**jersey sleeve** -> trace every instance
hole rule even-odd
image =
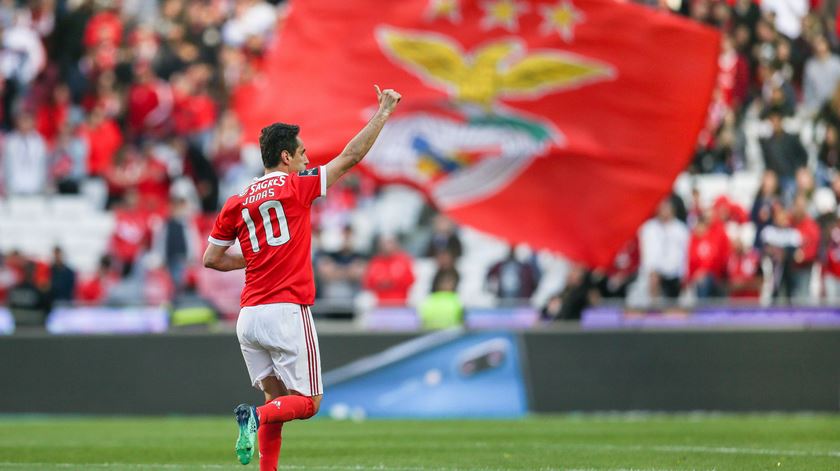
[[[216,219],[207,241],[215,245],[227,247],[235,245],[236,235],[235,222],[232,217],[232,213],[229,209],[229,205],[227,203],[222,209]]]
[[[298,173],[298,180],[297,189],[300,200],[304,205],[309,206],[317,197],[326,195],[327,186],[326,183],[326,171],[323,165],[312,169],[308,169]]]

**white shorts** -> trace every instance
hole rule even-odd
[[[272,375],[279,378],[287,388],[306,396],[322,395],[320,357],[318,340],[309,307],[288,303],[278,303],[241,308],[237,323],[237,334],[241,349],[253,387],[261,389],[261,380]]]

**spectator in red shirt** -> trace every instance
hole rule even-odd
[[[110,289],[119,282],[119,277],[112,269],[112,263],[109,256],[103,255],[100,259],[98,268],[96,272],[90,276],[82,279],[77,285],[75,297],[76,301],[82,304],[91,305],[100,305],[108,298],[108,294]]]
[[[830,303],[835,303],[840,301],[840,218],[834,224],[829,231],[826,247],[824,267],[823,266],[826,301]]]
[[[152,144],[148,143],[144,145],[142,152],[138,155],[137,166],[138,177],[136,188],[142,203],[141,207],[146,210],[152,211],[165,212],[168,205],[170,184],[167,166],[160,159],[155,156],[155,148]]]
[[[42,104],[36,111],[36,128],[43,138],[46,140],[48,147],[52,148],[59,133],[62,128],[67,121],[70,105],[70,92],[68,87],[63,84],[58,84],[53,90],[53,92],[46,103]]]
[[[92,90],[82,98],[81,105],[84,110],[89,113],[97,107],[101,107],[106,117],[115,119],[122,115],[124,106],[123,102],[123,98],[117,89],[116,76],[112,70],[98,75],[96,79],[95,89]]]
[[[174,102],[175,104],[172,117],[174,131],[176,135],[187,137],[202,150],[208,150],[212,139],[212,131],[217,119],[217,111],[215,103],[208,93],[205,87],[198,83],[200,74],[198,71],[200,66],[192,66],[186,74],[176,74],[172,76]]]
[[[85,27],[83,38],[83,44],[88,50],[103,44],[113,46],[117,46],[121,42],[123,30],[122,22],[113,4],[103,4],[98,12],[93,15]]]
[[[129,90],[127,102],[127,121],[129,134],[134,138],[144,135],[157,136],[162,134],[168,119],[172,116],[173,102],[172,92],[169,84],[156,77],[149,63],[138,63],[135,67],[135,81]]]
[[[406,302],[409,289],[415,281],[411,257],[403,251],[395,237],[388,235],[382,235],[379,241],[379,251],[370,261],[363,279],[363,286],[375,294],[380,305],[402,305]]]
[[[750,74],[750,70],[748,60],[743,54],[736,49],[732,34],[725,34],[722,38],[722,50],[719,60],[720,71],[718,77],[718,82],[722,89],[724,101],[731,108],[739,106],[746,98],[749,90]]]
[[[689,286],[694,288],[698,298],[707,298],[721,296],[721,285],[725,267],[721,262],[726,260],[726,255],[721,255],[728,253],[728,240],[724,234],[722,238],[717,230],[711,230],[707,217],[701,217],[697,222],[691,235],[688,252],[688,275],[687,282]]]
[[[114,159],[113,164],[108,167],[107,171],[103,176],[107,182],[108,190],[108,200],[107,207],[111,209],[114,205],[122,202],[127,191],[132,189],[136,190],[141,175],[139,151],[133,145],[125,145],[117,153]]]
[[[112,167],[114,158],[123,141],[123,136],[117,124],[111,119],[105,117],[104,111],[101,107],[97,107],[90,113],[87,123],[81,127],[80,132],[87,144],[88,150],[87,162],[88,166],[88,173],[93,176],[105,176]]]
[[[720,223],[724,225],[729,222],[734,222],[738,224],[743,224],[749,220],[749,216],[744,208],[730,199],[726,196],[722,195],[715,200],[712,207],[714,220],[713,223]]]
[[[115,225],[110,244],[113,258],[121,269],[123,276],[128,275],[132,270],[137,258],[148,245],[150,236],[149,213],[139,208],[139,197],[137,192],[133,189],[126,192],[122,205],[115,210]]]
[[[734,237],[732,243],[732,250],[728,259],[726,269],[727,286],[730,299],[749,300],[757,300],[760,295],[762,283],[761,256],[758,250],[753,247],[751,236],[749,241],[745,241],[743,237]]]
[[[802,242],[801,246],[793,253],[793,262],[792,269],[795,287],[793,297],[801,299],[810,299],[811,272],[817,257],[820,240],[820,228],[808,213],[808,198],[804,195],[799,193],[794,200],[791,212],[791,219],[792,227],[800,233]]]

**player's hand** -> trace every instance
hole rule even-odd
[[[380,111],[390,114],[395,108],[401,99],[401,95],[393,89],[387,89],[383,91],[376,85],[374,85],[377,94]]]

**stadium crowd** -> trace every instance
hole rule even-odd
[[[234,105],[247,89],[265,49],[287,11],[283,2],[256,0],[33,0],[0,2],[0,75],[0,128],[0,194],[7,198],[79,193],[92,184],[104,187],[103,211],[112,212],[115,222],[109,245],[95,272],[77,274],[58,247],[48,261],[11,249],[0,262],[0,302],[46,310],[52,302],[101,303],[160,303],[197,295],[197,264],[206,234],[225,195],[235,193],[261,171],[259,155],[241,145],[242,136]],[[558,292],[540,304],[544,319],[577,318],[584,307],[613,297],[643,304],[662,299],[690,298],[779,299],[811,302],[840,300],[840,222],[836,216],[840,187],[840,68],[837,0],[696,0],[689,2],[656,0],[643,2],[715,27],[723,33],[718,85],[689,172],[694,175],[752,172],[761,182],[751,208],[723,196],[706,205],[700,186],[687,195],[669,197],[608,267],[570,266]],[[390,233],[356,235],[352,222],[354,212],[363,211],[380,198],[382,188],[359,173],[330,189],[330,197],[313,206],[315,231],[342,235],[337,243],[316,245],[315,267],[321,300],[336,303],[338,314],[352,314],[356,292],[370,293],[379,305],[404,305],[416,280],[415,261],[432,260],[431,294],[420,303],[419,312],[445,312],[456,323],[467,300],[458,299],[459,260],[466,249],[455,224],[426,207],[415,223],[425,242],[404,247],[407,238]],[[515,303],[532,298],[541,282],[541,267],[535,256],[511,249],[508,255],[488,264],[482,286],[496,301]]]

